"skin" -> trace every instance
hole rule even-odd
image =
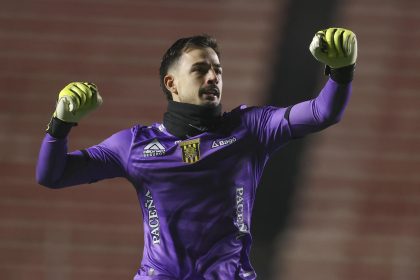
[[[164,83],[166,87],[171,93],[174,101],[203,106],[214,107],[220,104],[222,95],[222,68],[218,57],[215,51],[210,48],[192,48],[185,51],[174,65],[168,70],[168,74],[164,78]]]

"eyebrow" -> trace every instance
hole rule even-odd
[[[209,64],[210,63],[204,62],[196,62],[198,63],[194,63],[191,67],[191,69],[192,69],[198,66],[208,66]],[[222,68],[221,64],[217,64],[219,63],[215,64],[210,64],[213,65],[213,67],[218,68]]]

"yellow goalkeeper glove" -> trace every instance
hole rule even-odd
[[[356,35],[352,31],[342,28],[329,28],[317,32],[312,41],[309,48],[313,56],[319,61],[334,69],[340,68],[355,64],[357,59],[357,42]]]
[[[59,92],[56,108],[46,130],[50,135],[56,138],[65,138],[73,126],[77,125],[81,118],[98,107],[102,104],[102,99],[98,92],[96,85],[92,83],[82,82],[72,82]]]
[[[99,107],[102,103],[102,99],[95,84],[91,83],[83,82],[72,82],[62,89],[59,94],[55,112],[54,112],[53,116],[65,122],[72,123],[78,123],[82,117]]]

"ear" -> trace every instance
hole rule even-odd
[[[168,90],[173,94],[178,94],[175,82],[174,76],[170,74],[168,74],[163,78],[164,84],[165,86],[167,90]]]

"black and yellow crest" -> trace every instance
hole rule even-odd
[[[199,148],[200,142],[200,138],[196,139],[180,142],[180,146],[182,150],[183,161],[187,163],[193,163],[198,161],[200,157],[200,146]]]

